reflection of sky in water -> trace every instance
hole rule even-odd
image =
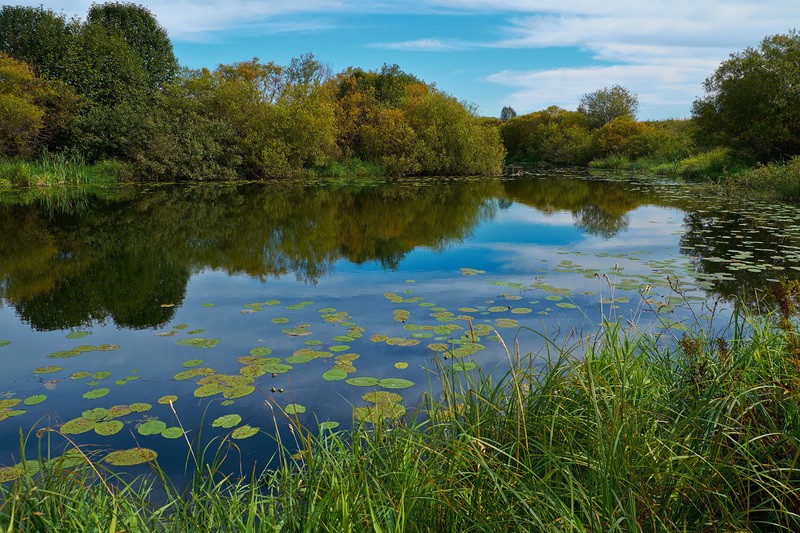
[[[425,345],[436,340],[423,338],[417,347],[390,346],[370,341],[371,334],[411,337],[391,315],[396,308],[410,310],[409,324],[440,325],[420,303],[393,304],[382,294],[392,292],[404,297],[416,296],[459,315],[458,307],[473,307],[474,324],[495,324],[495,318],[512,318],[525,327],[557,336],[557,343],[568,341],[572,329],[583,335],[593,332],[603,313],[626,318],[645,328],[657,315],[642,304],[637,290],[613,289],[631,300],[615,309],[598,301],[613,292],[601,275],[609,274],[614,283],[627,279],[638,287],[647,284],[648,276],[664,280],[668,272],[683,276],[688,260],[677,252],[684,222],[680,210],[645,206],[629,212],[627,229],[608,239],[577,230],[572,213],[561,211],[546,214],[521,204],[512,204],[478,227],[462,242],[450,243],[442,253],[423,247],[408,252],[395,271],[384,271],[376,261],[358,265],[338,260],[333,273],[313,284],[296,281],[293,274],[263,281],[244,275],[230,276],[220,271],[202,270],[190,277],[183,302],[165,331],[178,324],[188,324],[188,330],[205,329],[201,336],[221,339],[220,345],[208,350],[176,346],[175,341],[186,336],[185,330],[174,337],[158,337],[153,330],[119,330],[112,325],[92,324],[92,335],[80,340],[66,340],[64,331],[35,332],[18,321],[11,306],[0,309],[0,338],[13,341],[0,352],[1,388],[19,398],[43,392],[52,398],[36,406],[27,407],[27,415],[0,423],[0,431],[5,457],[16,452],[17,427],[47,416],[51,424],[77,417],[86,408],[136,402],[152,403],[152,411],[125,418],[126,423],[157,416],[170,426],[176,423],[168,406],[155,403],[164,394],[179,395],[175,407],[185,428],[198,428],[204,419],[204,440],[227,433],[210,427],[210,421],[222,414],[241,413],[245,422],[274,433],[274,420],[265,400],[284,405],[294,402],[309,407],[303,421],[334,419],[349,423],[352,405],[364,405],[361,395],[372,389],[325,381],[320,376],[333,366],[333,359],[319,359],[296,365],[293,371],[273,377],[268,374],[257,379],[258,392],[226,406],[193,397],[194,382],[171,380],[186,359],[199,358],[220,372],[236,374],[242,366],[236,359],[259,346],[272,348],[271,357],[287,358],[309,339],[319,339],[325,347],[338,343],[332,337],[346,334],[347,327],[322,321],[317,310],[329,306],[349,313],[354,323],[367,329],[362,338],[346,343],[359,355],[354,376],[401,377],[413,380],[416,386],[399,391],[412,406],[429,385],[426,370],[432,355]],[[157,448],[168,473],[181,470],[187,447],[183,440],[167,441],[159,436],[135,436],[140,445]],[[83,400],[87,380],[70,380],[67,376],[80,370],[111,370],[110,395],[96,401]],[[88,353],[69,359],[48,360],[47,354],[81,344],[120,344],[120,350]],[[503,368],[504,352],[497,342],[482,340],[488,348],[474,358],[486,369]],[[131,423],[115,438],[102,439],[91,433],[75,436],[77,442],[119,446],[133,446]],[[266,461],[270,439],[261,436],[239,443],[247,457]],[[526,330],[519,334],[523,352],[541,350],[542,340]],[[244,304],[276,298],[282,304],[253,313],[242,313]],[[282,328],[311,323],[311,337],[291,337],[281,333]],[[32,368],[54,364],[65,367],[58,375],[31,376]],[[572,293],[561,300],[547,299],[556,295],[531,285],[545,283]],[[531,308],[528,314],[488,311],[494,306]],[[498,329],[511,346],[518,328]],[[288,310],[285,306],[306,300],[315,302],[302,310]],[[465,267],[487,271],[475,276],[463,276],[459,269]],[[667,289],[654,289],[656,303],[668,297]],[[140,379],[114,387],[115,380],[130,375]],[[492,284],[491,281],[521,283],[526,289]],[[291,319],[287,326],[271,322],[277,316]],[[408,370],[394,369],[395,362],[409,362]],[[578,305],[576,309],[559,307],[557,303]],[[268,391],[272,387],[285,389],[283,394]],[[216,307],[203,308],[204,302],[213,302]],[[467,329],[466,320],[456,322]]]

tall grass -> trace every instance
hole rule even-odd
[[[208,462],[202,453],[192,454],[198,468],[193,483],[181,493],[158,473],[151,481],[126,480],[83,461],[78,467],[40,461],[37,474],[24,475],[3,486],[0,521],[7,530],[49,530],[57,524],[67,524],[70,530],[111,529],[130,531],[582,531],[800,531],[800,343],[791,317],[792,299],[784,294],[781,314],[776,321],[741,315],[732,322],[729,339],[687,335],[667,347],[648,334],[623,329],[620,323],[607,323],[597,335],[570,346],[548,345],[541,354],[522,354],[515,342],[508,352],[508,370],[499,377],[494,373],[454,371],[447,360],[435,360],[430,373],[431,385],[414,414],[398,421],[359,426],[350,431],[317,433],[292,422],[297,444],[279,443],[279,466],[260,475],[229,477],[222,475],[219,458],[226,453],[226,441],[220,442]],[[148,496],[156,482],[166,487],[167,503],[156,507]]]
[[[0,181],[7,185],[25,187],[32,186],[45,187],[69,185],[99,185],[113,183],[121,179],[127,172],[126,167],[122,162],[104,161],[89,165],[85,161],[81,156],[46,152],[37,159],[32,161],[14,160],[6,160],[0,161]]]

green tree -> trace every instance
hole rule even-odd
[[[614,85],[610,88],[606,87],[584,95],[579,102],[578,111],[586,115],[589,128],[598,128],[619,117],[628,116],[635,119],[638,109],[638,98],[635,94],[631,94],[627,89],[619,85]]]
[[[512,107],[508,106],[504,106],[501,111],[500,118],[503,123],[517,116],[516,111]]]
[[[174,78],[178,68],[178,62],[174,55],[172,45],[166,31],[157,21],[150,11],[144,7],[131,3],[112,2],[101,4],[93,4],[88,12],[87,21],[89,25],[99,24],[109,29],[115,30],[140,57],[151,88],[159,88]]]
[[[795,29],[787,34],[780,34],[766,37],[757,49],[749,48],[731,55],[704,83],[705,96],[695,101],[693,107],[693,115],[698,127],[698,140],[707,145],[712,144],[727,146],[748,154],[763,162],[775,158],[785,158],[800,153],[800,34]]]
[[[30,7],[5,5],[0,8],[0,52],[26,62],[37,74],[52,78],[62,78],[66,65],[67,54],[74,36],[79,30],[79,23],[74,20],[68,21],[64,15],[42,7]]]

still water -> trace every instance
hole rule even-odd
[[[437,179],[376,182],[355,187],[286,182],[259,184],[129,186],[97,191],[5,192],[0,211],[0,466],[19,461],[19,430],[54,428],[99,454],[138,446],[154,450],[167,473],[182,472],[189,439],[204,442],[227,437],[238,445],[236,463],[249,472],[252,464],[268,465],[277,433],[291,447],[287,410],[308,428],[346,428],[356,421],[397,416],[412,409],[423,393],[437,390],[436,377],[428,371],[435,359],[460,371],[502,372],[508,359],[502,344],[545,355],[543,334],[564,347],[592,334],[604,317],[661,336],[665,343],[699,327],[723,334],[735,301],[764,309],[770,284],[797,277],[800,272],[800,211],[791,206],[750,204],[705,196],[695,188],[669,182],[569,175],[532,175],[513,179]],[[48,432],[54,455],[63,449],[64,438]]]

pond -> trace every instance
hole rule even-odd
[[[234,463],[245,471],[270,464],[277,435],[291,449],[290,416],[315,431],[345,429],[355,421],[395,417],[413,409],[422,394],[439,390],[432,368],[437,364],[453,366],[458,372],[503,372],[517,343],[522,351],[545,354],[555,346],[572,347],[606,319],[661,335],[665,342],[702,327],[723,335],[735,302],[768,309],[769,285],[800,277],[800,211],[792,206],[749,203],[704,196],[698,188],[669,182],[561,173],[502,179],[424,179],[371,182],[353,186],[293,182],[123,186],[105,190],[5,191],[0,208],[0,465],[13,465],[20,457],[19,432],[50,427],[65,434],[45,433],[56,455],[64,446],[64,437],[104,454],[139,446],[154,450],[168,475],[181,475],[190,439],[206,442],[226,436],[238,445]],[[30,436],[27,453],[35,453],[36,437]]]

